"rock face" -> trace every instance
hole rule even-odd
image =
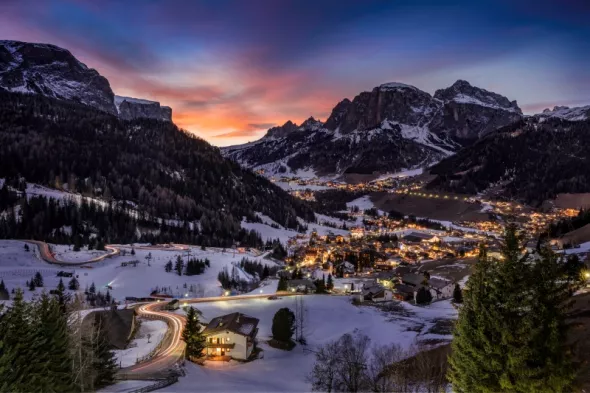
[[[112,114],[116,114],[116,109],[114,103],[114,95],[107,79],[103,77],[95,70],[89,68],[78,60],[68,51],[53,45],[28,43],[13,41],[0,41],[0,88],[13,92],[37,94],[64,100],[69,100],[88,105]]]
[[[290,121],[281,126],[272,129],[259,141],[245,145],[223,148],[222,153],[245,166],[262,170],[269,175],[282,174],[338,175],[344,173],[363,173],[388,172],[427,166],[453,154],[462,146],[470,144],[494,130],[520,120],[523,116],[517,104],[500,95],[472,86],[467,82],[460,80],[448,88],[437,91],[433,96],[413,86],[395,82],[381,85],[368,92],[362,92],[352,100],[345,99],[338,103],[324,124],[312,118],[298,126]]]
[[[129,120],[139,118],[150,118],[171,122],[172,112],[170,107],[162,106],[157,102],[125,97],[115,97],[108,80],[76,59],[69,51],[53,45],[21,42],[17,41],[0,41],[0,88],[12,92],[44,95],[52,98],[77,102]]]
[[[161,106],[159,102],[120,96],[115,96],[115,104],[119,117],[125,120],[131,120],[139,118],[149,118],[158,120],[172,122],[172,109],[167,106]]]

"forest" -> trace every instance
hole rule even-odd
[[[111,241],[127,239],[136,227],[149,224],[160,226],[159,235],[144,235],[179,241],[185,239],[209,246],[230,246],[235,242],[254,245],[240,225],[243,217],[251,221],[260,221],[255,212],[263,213],[287,228],[297,229],[301,226],[296,217],[315,222],[313,210],[306,202],[296,199],[266,179],[222,157],[219,149],[170,123],[147,119],[127,121],[89,107],[39,96],[0,92],[0,179],[4,178],[11,187],[0,192],[0,206],[5,210],[19,201],[26,183],[34,183],[92,198],[98,198],[110,205],[105,209],[80,207],[79,213],[94,215],[67,219],[78,219],[94,226],[97,215],[104,217],[96,225],[106,227],[104,237]],[[38,238],[63,235],[30,229]],[[130,209],[141,212],[140,217],[129,219],[123,212]],[[58,213],[74,212],[75,208],[70,205],[55,208]],[[51,219],[42,215],[39,208],[34,207],[38,223]],[[11,229],[4,231],[4,237],[13,236],[15,226],[10,222]],[[167,220],[176,222],[174,229],[162,223]],[[20,195],[9,194],[12,189],[22,191]],[[198,228],[190,229],[191,224],[198,221]],[[119,213],[118,225],[112,220]],[[30,205],[49,203],[37,201]],[[20,227],[32,224],[21,222]]]
[[[558,193],[577,193],[590,191],[590,151],[586,148],[590,143],[590,120],[574,122],[556,119],[549,119],[543,122],[537,122],[533,117],[510,125],[445,159],[431,168],[430,173],[438,176],[426,187],[452,192],[473,194],[487,190],[494,191],[500,197],[515,199],[539,207],[545,200],[554,198]]]

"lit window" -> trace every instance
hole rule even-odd
[[[226,340],[226,342],[229,342],[230,341],[230,337],[227,337]]]

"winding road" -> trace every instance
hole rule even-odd
[[[61,261],[56,259],[54,255],[51,251],[48,244],[42,241],[32,240],[24,240],[24,242],[34,244],[38,247],[40,254],[41,258],[46,262],[52,264],[64,265],[73,266],[79,266],[87,264],[99,262],[107,258],[109,258],[119,254],[120,250],[113,246],[108,245],[104,247],[108,252],[105,254],[91,259],[86,261],[79,262],[75,262]]]

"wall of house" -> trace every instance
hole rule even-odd
[[[217,351],[214,343],[212,347],[207,347],[207,354],[216,356],[221,355],[221,350],[225,351],[225,355],[237,359],[246,360],[249,356],[252,350],[252,347],[248,348],[247,343],[247,337],[242,335],[237,334],[229,331],[224,332],[213,335],[207,337],[207,343],[209,343],[211,339],[219,339],[221,343],[228,344],[235,344],[234,348],[226,349],[228,348]],[[229,338],[229,341],[226,339]]]

